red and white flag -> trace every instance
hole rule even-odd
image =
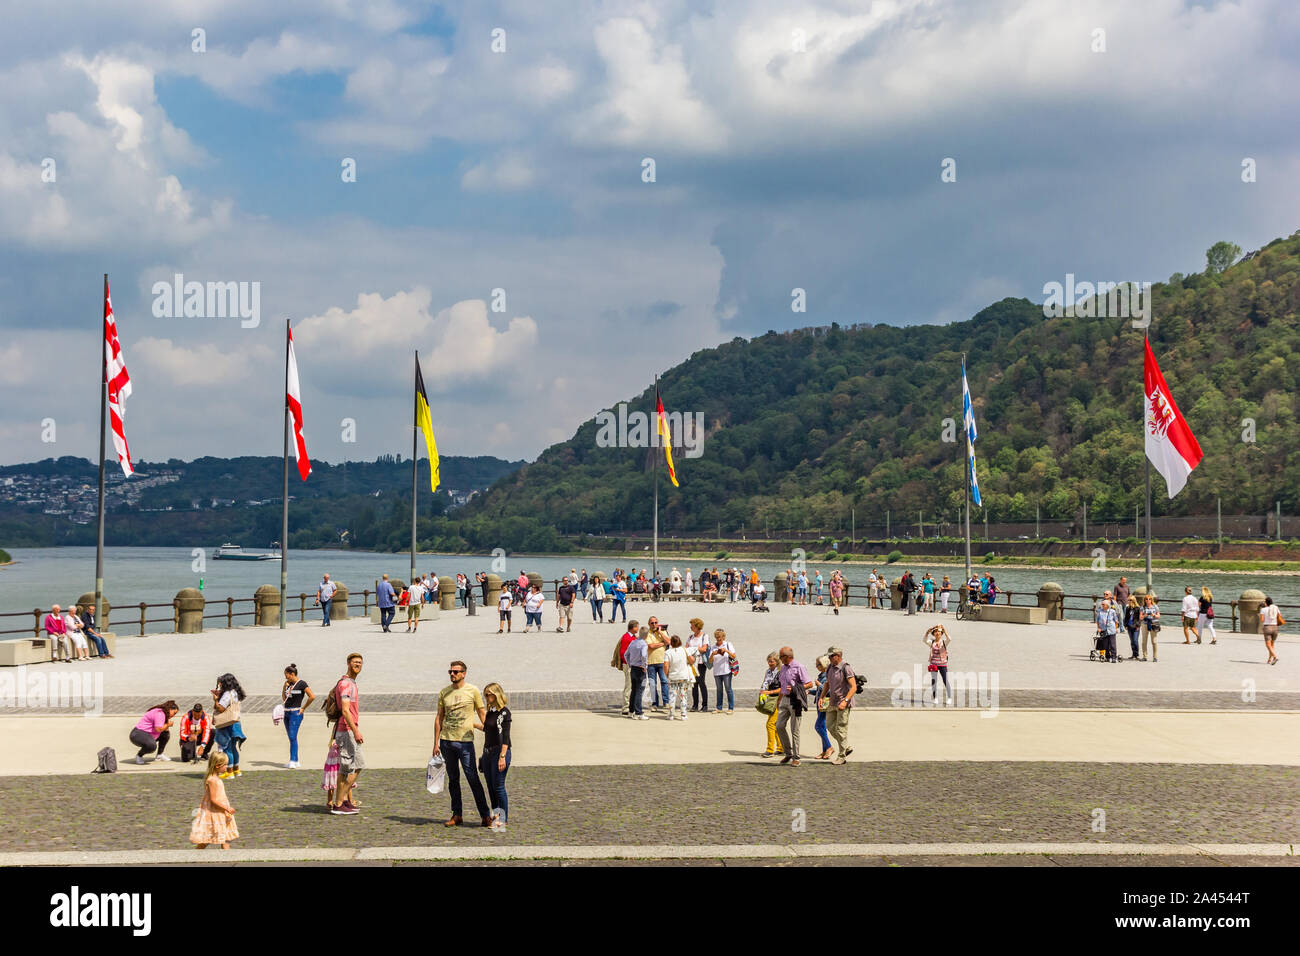
[[[1175,497],[1184,487],[1191,472],[1202,461],[1203,453],[1189,426],[1174,401],[1168,386],[1159,368],[1148,340],[1145,344],[1145,393],[1146,399],[1145,426],[1145,448],[1147,456],[1166,481],[1169,499]]]
[[[293,419],[295,443],[294,449],[297,466],[301,478],[304,482],[311,472],[311,465],[308,456],[302,431],[303,421],[300,386],[291,329],[288,333],[287,374],[287,389],[286,402]]]
[[[105,289],[104,318],[107,396],[107,402],[114,445],[121,466],[125,476],[130,477],[134,472],[123,424],[125,399],[131,394],[131,384],[120,345],[108,285],[106,278]]]

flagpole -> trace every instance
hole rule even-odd
[[[652,452],[654,483],[653,546],[653,565],[652,574],[657,575],[658,533],[658,485],[657,452]],[[656,404],[655,419],[655,445],[660,444],[658,408]],[[655,396],[658,397],[657,373],[654,377]]]
[[[289,380],[290,320],[286,319],[285,371],[284,405],[282,415],[283,448],[282,467],[282,513],[280,551],[281,555],[279,628],[284,630],[286,626],[287,590],[288,517],[288,464],[290,413],[288,394]]]
[[[968,583],[971,576],[970,504],[971,469],[971,453],[969,435],[965,421],[965,397],[963,393],[963,431],[966,436],[964,454],[965,466],[965,578]],[[962,352],[963,380],[965,384],[965,367],[966,353]],[[964,383],[964,390],[968,388]]]
[[[1150,455],[1146,453],[1144,448],[1145,476],[1146,528],[1146,559],[1145,563],[1146,579],[1146,595],[1153,594],[1152,559],[1151,516],[1151,466]],[[1145,444],[1146,432],[1145,412],[1146,404],[1145,382],[1144,380],[1143,419],[1143,439]],[[1145,349],[1149,334],[1148,330],[1144,328],[1144,370],[1145,368]]]
[[[98,522],[95,576],[95,625],[102,631],[104,627],[103,608],[103,562],[105,531],[105,457],[106,451],[107,381],[108,299],[108,275],[104,274],[103,296],[104,314],[102,321],[99,346],[101,357],[101,406],[99,440],[98,505]]]
[[[417,534],[416,525],[418,490],[417,434],[419,430],[418,417],[418,388],[416,382],[413,382],[413,420],[412,443],[412,501],[411,522],[410,577],[408,583],[414,582],[416,575],[416,543]],[[414,350],[416,366],[418,372],[418,350]]]

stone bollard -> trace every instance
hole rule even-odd
[[[331,606],[330,608],[331,620],[346,620],[348,617],[348,610],[347,605],[349,593],[346,585],[341,582],[335,582],[336,590],[330,602]]]
[[[773,598],[775,602],[782,603],[788,602],[790,598],[788,583],[788,573],[783,571],[778,573],[774,576],[773,583]]]
[[[902,580],[901,576],[893,581],[890,586],[890,605],[891,609],[904,609],[904,597],[901,586]]]
[[[456,581],[454,575],[448,574],[439,577],[439,605],[441,610],[454,610],[455,606],[457,590]]]
[[[538,585],[544,593],[545,591],[545,582],[542,576],[539,572],[528,572],[527,575],[529,582],[529,586]],[[629,586],[632,584],[629,581]]]
[[[1053,582],[1048,582],[1043,584],[1037,592],[1038,606],[1047,609],[1047,620],[1064,620],[1064,591],[1061,585]]]
[[[485,607],[495,607],[499,600],[502,587],[502,581],[499,575],[490,572],[487,576],[487,594],[485,602]]]
[[[1251,588],[1242,592],[1238,600],[1238,609],[1240,617],[1240,629],[1242,633],[1256,634],[1261,633],[1259,610],[1266,596],[1262,591]]]
[[[195,588],[188,587],[180,590],[175,597],[178,610],[178,617],[176,633],[183,634],[203,633],[203,618],[206,602],[202,592]]]
[[[104,596],[102,617],[96,612],[96,629],[102,634],[108,633],[110,629],[109,620],[112,607],[106,596]],[[95,595],[93,591],[82,594],[78,599],[78,605],[94,609]]]
[[[270,584],[260,586],[254,593],[255,611],[254,620],[256,626],[278,626],[280,618],[280,594],[278,588]]]

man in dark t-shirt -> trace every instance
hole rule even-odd
[[[565,576],[562,583],[557,592],[557,603],[559,611],[559,625],[556,630],[571,631],[572,616],[576,593],[576,589],[570,581],[569,577]]]

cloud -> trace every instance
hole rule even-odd
[[[274,353],[265,346],[259,345],[240,351],[231,351],[213,344],[184,347],[166,338],[146,337],[133,344],[130,353],[126,355],[129,370],[138,366],[145,378],[180,387],[205,386],[234,386],[269,371]]]
[[[302,320],[297,327],[296,340],[327,355],[327,361],[337,365],[339,358],[351,366],[390,358],[401,360],[414,349],[421,349],[426,386],[430,391],[445,391],[454,384],[491,381],[493,377],[520,362],[538,345],[537,325],[530,316],[512,317],[504,330],[497,330],[489,319],[487,303],[482,299],[460,301],[431,315],[432,294],[428,288],[418,287],[386,297],[376,293],[359,294],[356,308],[348,312],[336,307]]]
[[[496,158],[492,161],[476,164],[463,174],[461,184],[463,188],[473,190],[500,190],[505,191],[522,189],[533,185],[536,179],[535,167],[526,156],[520,153],[510,152]]]

